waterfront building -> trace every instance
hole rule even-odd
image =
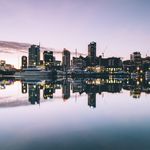
[[[134,53],[130,55],[130,60],[135,63],[141,65],[142,61],[141,53],[139,52],[132,52]]]
[[[121,58],[114,57],[104,58],[100,57],[99,59],[100,59],[99,63],[100,61],[99,65],[104,67],[104,70],[107,72],[117,72],[122,70],[122,62]]]
[[[31,67],[35,67],[40,65],[40,46],[32,45],[31,46],[29,49],[29,54],[28,52],[29,56],[28,58],[29,58],[28,64],[29,62],[28,66]]]
[[[0,60],[0,66],[4,66],[6,63],[6,61],[4,60]]]
[[[63,71],[66,71],[70,69],[70,51],[69,51],[65,49],[64,48],[62,55],[62,63]]]
[[[21,61],[21,67],[22,69],[27,68],[27,57],[26,56],[22,56]]]
[[[51,69],[54,65],[54,61],[55,59],[53,55],[53,52],[51,51],[44,51],[43,54],[43,58],[45,69],[47,70]]]
[[[88,46],[88,51],[89,65],[91,66],[95,66],[96,62],[96,42],[91,42]]]
[[[72,60],[72,68],[83,69],[86,67],[86,63],[83,57],[79,56],[81,57],[73,57]]]

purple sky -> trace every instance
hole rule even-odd
[[[129,54],[134,51],[141,51],[144,57],[147,52],[150,56],[150,29],[149,31],[150,23],[150,0],[0,0],[0,40],[32,43],[36,44],[40,41],[42,46],[55,48],[60,49],[64,48],[64,47],[73,51],[77,48],[79,52],[87,53],[87,46],[89,42],[93,41],[97,41],[97,55],[99,55],[103,52],[105,52],[105,56],[113,56],[129,57]]]

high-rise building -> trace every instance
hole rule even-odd
[[[88,46],[88,54],[89,62],[90,64],[88,65],[93,66],[96,64],[96,42],[91,42]]]
[[[26,56],[22,56],[21,65],[22,70],[23,68],[27,68],[27,57]]]
[[[45,51],[43,52],[43,56],[44,64],[46,69],[51,69],[49,68],[53,67],[54,63],[54,59],[53,52],[51,51]]]
[[[5,66],[6,62],[5,60],[0,60],[0,66]]]
[[[134,53],[130,55],[130,60],[136,63],[141,64],[142,60],[141,53],[139,52],[134,52]]]
[[[79,56],[81,57],[73,57],[71,63],[72,61],[72,66],[73,68],[84,69],[86,67],[86,63],[83,57]]]
[[[28,63],[29,61],[29,67],[35,67],[40,65],[40,46],[32,45],[31,46],[29,49],[29,57],[28,57],[29,59]]]
[[[62,55],[62,66],[64,71],[68,70],[69,68],[70,70],[70,51],[69,51],[65,49],[64,48]]]

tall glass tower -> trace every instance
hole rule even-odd
[[[94,66],[96,62],[96,42],[91,42],[88,46],[88,55],[91,67],[92,66]]]
[[[29,57],[29,61],[27,62],[29,62],[28,66],[31,67],[35,67],[40,65],[40,46],[32,45],[31,46],[29,49],[29,54],[28,52],[29,56],[28,59]]]

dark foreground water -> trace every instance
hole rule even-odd
[[[119,81],[111,80],[107,81],[101,80],[89,80],[85,81],[81,80],[72,81],[74,80],[50,81],[27,81],[1,80],[0,85],[0,150],[31,150],[35,149],[40,150],[105,150],[150,150],[150,97],[149,93],[150,89],[149,82],[146,85],[139,81],[131,82],[133,81]]]

